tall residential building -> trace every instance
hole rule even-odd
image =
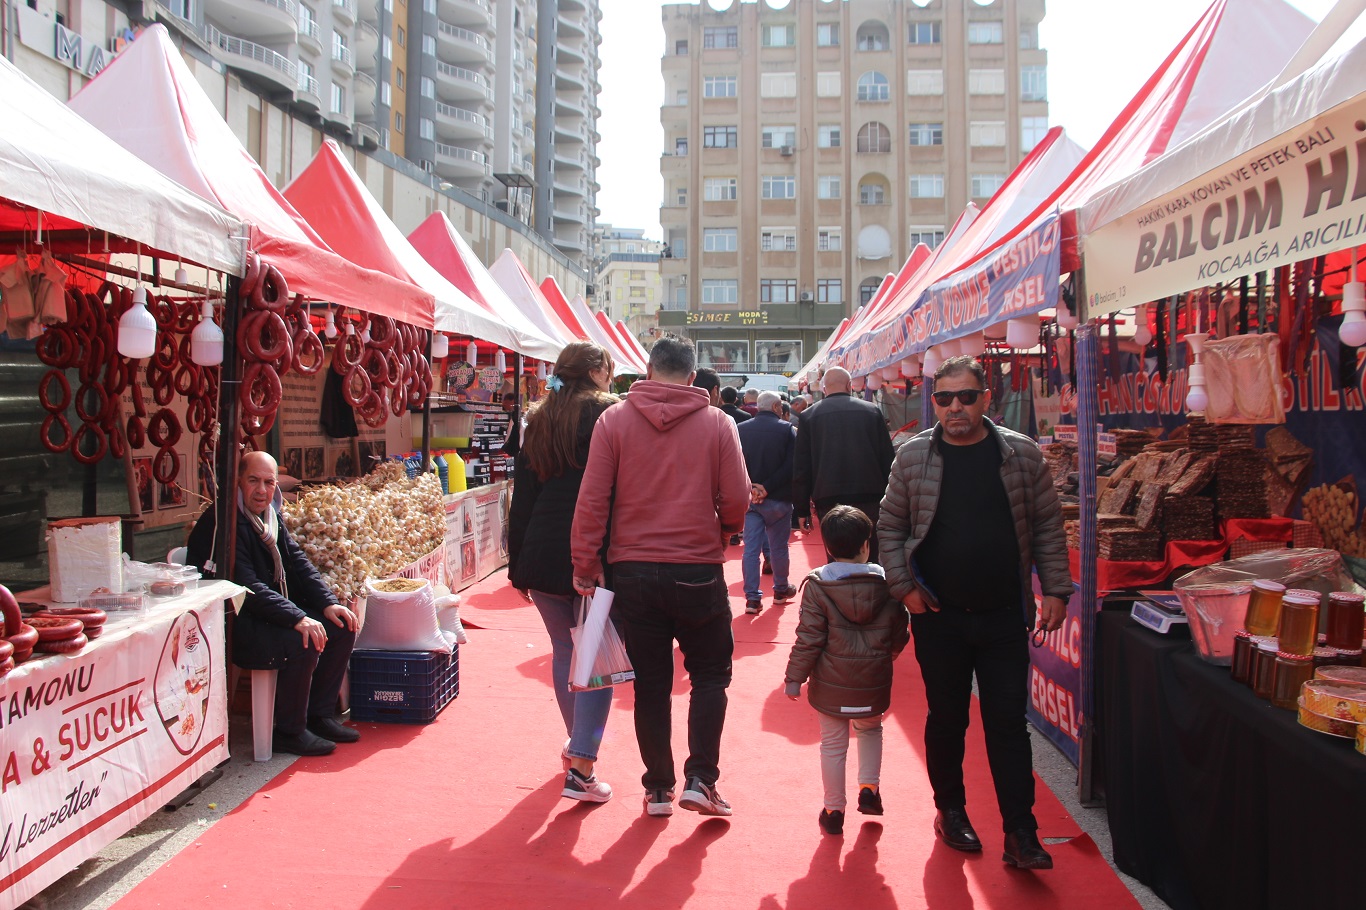
[[[383,148],[414,162],[446,183],[507,209],[585,268],[596,214],[600,21],[599,0],[201,0],[172,0],[166,8],[200,37],[221,61],[335,135],[363,148]]]
[[[604,311],[613,322],[622,321],[647,348],[657,332],[659,310],[663,299],[659,265],[664,245],[659,241],[646,239],[644,229],[618,228],[601,222],[593,233],[593,267],[589,303],[594,309]]]
[[[930,0],[926,2],[794,0],[781,11],[763,3],[735,3],[721,12],[704,3],[663,6],[665,98],[660,112],[666,141],[660,164],[666,193],[660,210],[667,252],[660,265],[666,293],[661,328],[682,326],[699,344],[699,358],[735,371],[785,372],[802,365],[835,325],[869,299],[885,275],[899,269],[918,242],[936,246],[970,201],[982,206],[1047,130],[1046,52],[1038,47],[1038,25],[1045,13],[1045,0]]]

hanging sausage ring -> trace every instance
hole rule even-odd
[[[64,414],[59,411],[50,413],[45,418],[40,429],[40,439],[45,448],[54,453],[64,452],[70,447],[73,440],[71,427]],[[60,441],[52,439],[52,427],[59,427],[61,431]]]
[[[57,413],[65,410],[71,402],[71,391],[69,383],[64,373],[58,369],[54,369],[47,372],[39,384],[38,392],[41,406],[50,413]],[[52,386],[55,381],[61,399],[55,403],[52,399]]]
[[[261,363],[252,363],[245,370],[242,382],[241,406],[244,414],[260,418],[273,414],[279,406],[282,396],[282,386],[280,377],[269,365]]]

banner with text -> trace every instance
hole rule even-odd
[[[13,910],[156,811],[187,786],[228,757],[224,649],[224,599],[242,590],[228,582],[214,582],[153,608],[150,614],[123,624],[112,618],[103,636],[75,655],[22,663],[0,682],[0,909]]]
[[[1366,235],[1366,147],[1357,125],[1366,115],[1365,93],[1164,196],[1081,237],[1080,242],[1088,295],[1086,315],[1095,317],[1154,300],[1312,258],[1360,243]]]
[[[1054,307],[1057,303],[1060,262],[1058,217],[1054,213],[1039,225],[969,268],[924,290],[913,306],[895,322],[871,335],[865,334],[834,349],[830,359],[848,368],[856,377],[896,363],[907,355],[1007,320]]]
[[[508,563],[507,530],[511,496],[511,484],[506,480],[446,497],[447,531],[445,545],[445,583],[454,592],[470,586]]]
[[[1046,636],[1041,647],[1030,647],[1029,694],[1026,718],[1044,735],[1075,765],[1079,764],[1080,735],[1082,724],[1081,676],[1084,658],[1082,654],[1082,606],[1079,586],[1074,583],[1074,593],[1068,602],[1066,618],[1060,628]],[[1036,610],[1043,599],[1038,578],[1035,574],[1032,579]],[[1092,608],[1099,610],[1099,601]]]

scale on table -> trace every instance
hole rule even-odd
[[[1168,634],[1176,625],[1188,625],[1188,620],[1178,597],[1175,593],[1170,591],[1151,590],[1138,592],[1147,599],[1134,601],[1131,611],[1131,618],[1143,626],[1161,634]]]

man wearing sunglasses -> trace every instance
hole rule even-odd
[[[1025,869],[1052,869],[1052,859],[1037,837],[1031,745],[1025,719],[1030,629],[1055,630],[1062,624],[1072,588],[1061,509],[1050,473],[1034,440],[995,424],[985,416],[991,402],[982,366],[969,356],[946,359],[933,376],[933,402],[938,425],[906,442],[897,453],[879,515],[883,562],[889,587],[910,611],[916,656],[925,686],[928,709],[925,731],[926,763],[937,807],[934,831],[950,848],[979,852],[983,846],[968,818],[962,768],[973,680],[975,674],[988,756],[1005,835],[1003,862]],[[1030,582],[1031,565],[1037,571],[1044,596],[1036,618]]]

